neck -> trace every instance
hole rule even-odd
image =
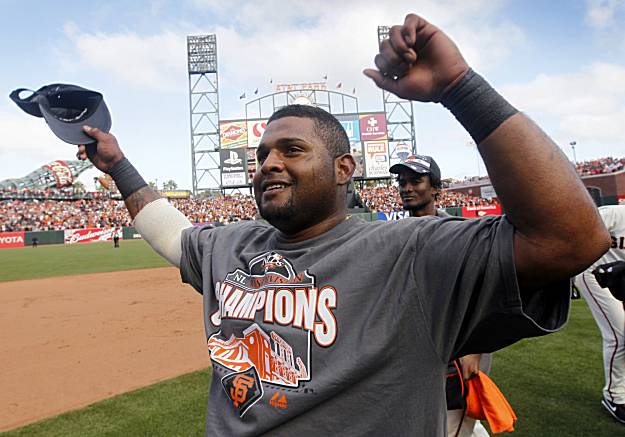
[[[345,209],[341,209],[325,219],[324,220],[299,231],[280,231],[281,236],[285,241],[294,243],[310,239],[320,235],[332,229],[344,221],[347,218]]]
[[[436,209],[434,203],[432,202],[419,209],[413,209],[409,210],[409,215],[412,217],[436,216]]]

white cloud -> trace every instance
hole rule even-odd
[[[0,108],[0,131],[2,135],[0,142],[0,160],[3,164],[2,179],[21,177],[41,166],[51,161],[59,159],[75,159],[76,149],[58,139],[50,130],[43,119],[30,116],[16,108]]]
[[[130,32],[108,34],[100,32],[90,33],[76,24],[69,22],[64,27],[65,33],[70,43],[70,51],[56,47],[56,51],[65,70],[74,71],[78,70],[93,71],[119,79],[131,85],[150,89],[165,88],[180,81],[180,77],[184,77],[186,69],[186,40],[182,35],[173,31],[165,31],[159,34],[143,36]]]
[[[195,7],[209,10],[216,18],[215,23],[203,29],[193,26],[170,28],[150,35],[140,35],[132,32],[114,33],[92,32],[73,23],[66,24],[65,31],[72,49],[63,56],[66,70],[94,70],[120,79],[134,86],[156,89],[179,83],[186,70],[186,34],[217,33],[220,58],[220,84],[233,93],[262,86],[271,77],[287,82],[317,80],[327,72],[330,85],[342,81],[346,89],[364,90],[368,83],[360,73],[361,69],[372,64],[377,44],[376,31],[378,24],[400,24],[405,14],[415,8],[413,2],[405,0],[394,2],[391,9],[386,3],[349,0],[337,3],[324,0],[294,1],[270,0],[261,6],[257,2],[204,0],[190,0]],[[420,2],[419,12],[462,41],[462,49],[471,64],[482,70],[505,59],[524,39],[522,31],[512,23],[500,21],[497,14],[503,2],[481,0],[471,2],[426,0]]]
[[[613,25],[621,18],[625,15],[625,0],[586,0],[586,15],[585,17],[586,23],[595,28],[600,29],[604,29]]]
[[[460,44],[461,51],[473,67],[487,74],[489,69],[499,65],[526,42],[523,31],[512,22],[503,19],[505,0],[476,0],[469,2],[457,0],[433,0],[384,2],[347,0],[340,2],[324,0],[268,1],[259,6],[258,2],[207,0],[187,0],[185,7],[193,6],[202,20],[193,18],[186,22],[156,22],[148,34],[132,30],[112,31],[93,30],[81,21],[67,22],[64,27],[65,38],[56,40],[55,47],[60,75],[82,83],[86,81],[107,93],[107,102],[114,115],[114,132],[140,156],[139,149],[144,151],[145,166],[154,172],[150,177],[188,179],[188,168],[179,163],[174,169],[171,161],[163,158],[174,144],[187,155],[187,126],[186,35],[217,33],[219,55],[220,114],[222,118],[236,118],[244,116],[244,102],[237,97],[245,91],[249,99],[257,87],[261,96],[271,91],[270,78],[276,83],[320,81],[326,73],[330,90],[342,81],[344,92],[349,93],[356,87],[360,110],[382,110],[382,94],[362,73],[362,69],[372,66],[377,49],[377,25],[401,24],[406,14],[413,11],[422,15],[445,31]],[[434,145],[441,142],[441,130],[427,138],[417,119],[419,136]],[[151,4],[156,11],[161,4],[156,0]],[[163,131],[168,129],[169,136],[165,137]],[[204,20],[207,14],[215,18]]]
[[[585,156],[604,156],[608,146],[616,147],[620,152],[621,156],[625,155],[625,122],[625,66],[605,63],[594,63],[576,73],[553,75],[542,74],[530,82],[502,87],[502,92],[516,105],[535,118],[548,120],[553,128],[550,133],[559,144],[568,144],[571,139],[586,145]]]

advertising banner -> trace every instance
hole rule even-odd
[[[364,144],[365,177],[370,178],[378,178],[389,177],[389,162],[388,143],[386,139],[381,141],[365,141]]]
[[[469,218],[475,218],[482,217],[488,215],[502,215],[502,209],[500,203],[495,205],[469,206],[462,207],[462,217]]]
[[[187,190],[159,190],[159,194],[164,197],[178,199],[185,199],[190,197],[191,195],[191,191]]]
[[[221,171],[222,187],[239,187],[246,186],[248,182],[247,178],[248,172],[248,168],[246,148],[236,148],[234,149],[220,150],[220,159]]]
[[[404,161],[409,157],[411,153],[411,146],[405,143],[400,143],[395,146],[395,153],[396,157],[401,161]]]
[[[377,212],[377,214],[378,220],[387,221],[394,221],[409,217],[409,211],[404,210],[402,211],[381,212]]]
[[[261,120],[247,120],[247,146],[251,148],[256,148],[260,143],[263,134],[267,126],[267,122],[266,118]]]
[[[220,127],[220,147],[225,149],[240,147],[245,147],[247,144],[247,125],[246,121],[220,121],[219,125]]]
[[[72,172],[68,165],[63,161],[58,160],[50,163],[44,166],[46,168],[51,172],[55,179],[57,184],[57,187],[60,188],[71,186],[73,182],[73,177]]]
[[[343,127],[349,139],[350,143],[360,142],[360,121],[358,115],[354,114],[355,115],[337,115],[336,117],[339,121]]]
[[[0,249],[3,248],[24,247],[24,230],[19,232],[12,232],[0,233]]]
[[[487,186],[482,186],[480,187],[481,197],[483,198],[490,199],[498,197],[492,185],[485,185]]]
[[[108,228],[104,229],[100,228],[89,228],[87,229],[65,230],[65,237],[64,235],[65,244],[72,244],[103,241],[112,241],[114,235],[117,234],[121,239],[122,235],[122,231],[121,228]]]
[[[360,114],[359,118],[360,124],[360,138],[363,142],[371,140],[381,140],[387,138],[387,132],[386,117],[385,113],[372,113],[368,114]]]

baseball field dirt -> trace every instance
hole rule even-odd
[[[207,367],[208,363],[203,327],[201,296],[190,287],[181,283],[177,268],[156,268],[148,269],[0,283],[0,432],[87,405],[99,400],[156,382]]]

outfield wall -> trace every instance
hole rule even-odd
[[[38,245],[63,244],[79,244],[91,242],[112,241],[115,235],[124,240],[140,239],[141,235],[132,227],[117,227],[115,228],[100,228],[74,229],[55,231],[25,231],[0,233],[0,249],[29,246],[33,246],[33,240],[36,239]],[[486,206],[445,208],[449,215],[471,218],[481,217],[487,215],[502,215],[501,205],[484,205]],[[357,216],[366,221],[393,221],[402,219],[409,216],[408,211],[393,211],[389,212],[361,213],[350,213],[351,216]]]

